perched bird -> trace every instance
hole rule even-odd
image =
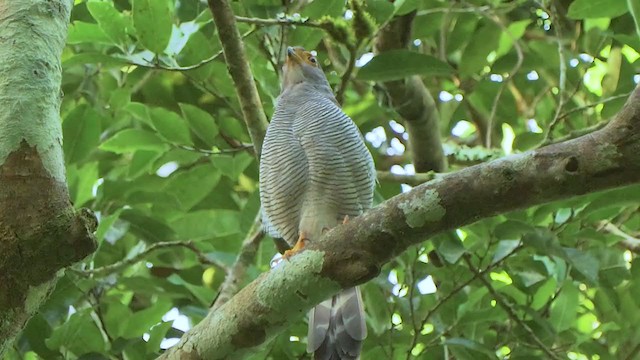
[[[282,238],[293,248],[284,253],[284,257],[288,258],[304,247],[305,242],[319,239],[324,232],[361,213],[371,207],[375,182],[375,171],[372,158],[356,125],[340,108],[323,71],[314,55],[300,47],[288,47],[281,92],[263,144],[260,166],[260,195],[264,228],[272,236]],[[316,360],[358,359],[362,345],[367,333],[363,306],[359,288],[345,290],[322,303],[310,311],[307,351],[313,352]]]

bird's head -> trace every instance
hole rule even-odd
[[[301,47],[288,47],[285,64],[283,68],[283,89],[293,86],[300,83],[307,82],[319,86],[329,86],[325,75],[321,68],[315,55]]]

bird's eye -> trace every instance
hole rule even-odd
[[[315,57],[310,57],[309,60],[311,63],[315,64],[317,61]]]

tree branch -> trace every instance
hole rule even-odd
[[[603,129],[579,138],[467,168],[416,187],[410,191],[396,196],[345,224],[332,229],[317,241],[311,242],[304,251],[258,278],[244,288],[229,301],[210,314],[184,336],[179,344],[164,353],[163,358],[200,359],[223,359],[242,356],[276,336],[292,322],[298,320],[312,307],[341,289],[364,283],[377,275],[383,265],[412,245],[417,244],[440,232],[457,228],[491,216],[553,201],[640,182],[640,87],[636,89],[616,118]]]
[[[402,80],[385,82],[381,84],[394,109],[405,121],[406,128],[409,135],[409,145],[416,172],[426,172],[431,171],[442,172],[446,170],[446,158],[444,154],[440,137],[439,124],[439,115],[433,98],[419,76],[412,76]],[[406,47],[410,38],[411,24],[416,13],[410,13],[393,20],[381,30],[377,37],[375,47],[378,53]]]
[[[412,186],[416,186],[421,184],[432,180],[438,177],[438,174],[434,172],[422,173],[418,173],[411,175],[397,174],[386,171],[377,171],[377,179],[380,181],[386,181],[390,182],[403,183]]]
[[[247,269],[255,260],[260,243],[264,237],[264,233],[260,228],[260,222],[256,221],[254,228],[250,230],[249,235],[243,243],[240,251],[234,263],[220,288],[219,292],[209,311],[214,311],[225,303],[237,293],[241,284],[244,280]]]
[[[226,266],[223,264],[209,259],[198,249],[192,241],[172,241],[168,242],[159,242],[153,244],[143,251],[130,258],[119,261],[112,264],[93,269],[89,269],[77,272],[82,275],[105,276],[115,272],[118,272],[125,268],[145,259],[150,253],[160,250],[170,248],[183,247],[192,251],[197,257],[200,263],[216,266],[226,271]]]
[[[213,15],[214,21],[218,31],[218,35],[223,48],[224,55],[228,70],[234,82],[238,98],[241,105],[243,116],[250,136],[255,149],[255,153],[259,156],[261,152],[263,139],[266,132],[267,121],[244,49],[240,34],[236,26],[236,19],[232,10],[227,0],[208,0],[209,7]]]

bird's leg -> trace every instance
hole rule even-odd
[[[282,257],[288,261],[290,257],[296,254],[301,251],[304,247],[307,240],[308,240],[306,236],[303,232],[301,232],[297,241],[295,245],[290,249],[285,251]]]
[[[349,215],[345,215],[345,216],[342,223],[343,225],[349,222],[350,218],[349,220]]]

